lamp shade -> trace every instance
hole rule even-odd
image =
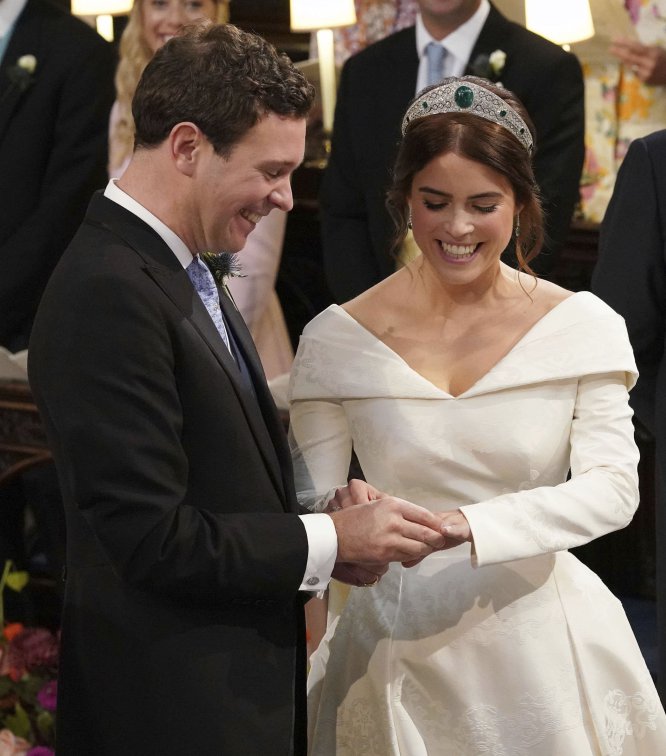
[[[292,31],[308,31],[333,28],[351,25],[356,23],[356,18],[354,0],[290,0],[290,23]]]
[[[532,31],[560,45],[568,44],[581,41],[594,36],[594,27],[590,9],[589,0],[531,0],[525,0],[525,15],[526,27]]]
[[[71,5],[71,11],[74,15],[85,16],[114,15],[126,14],[130,12],[133,4],[132,0],[72,0]]]

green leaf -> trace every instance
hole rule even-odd
[[[5,726],[9,729],[18,737],[28,740],[31,733],[30,721],[28,715],[19,703],[17,702],[14,715],[10,715],[5,718]]]
[[[42,711],[38,716],[36,721],[37,727],[44,741],[50,743],[54,741],[54,716],[49,711]]]
[[[12,691],[14,687],[13,683],[9,677],[4,675],[0,677],[0,698],[6,696]]]
[[[24,571],[13,571],[8,574],[6,578],[6,585],[16,592],[20,592],[27,585],[29,578],[28,572]]]

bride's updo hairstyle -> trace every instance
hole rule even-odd
[[[403,121],[403,136],[395,163],[392,184],[387,197],[387,206],[396,225],[395,250],[399,248],[407,234],[409,209],[408,203],[414,175],[441,154],[452,153],[487,166],[506,178],[513,189],[516,204],[521,206],[519,237],[514,235],[506,251],[514,251],[521,270],[532,274],[529,264],[541,249],[544,234],[542,209],[531,160],[534,149],[534,127],[523,105],[512,92],[478,77],[468,76],[460,78],[447,78],[442,83],[423,89],[410,104]]]

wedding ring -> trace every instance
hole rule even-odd
[[[371,587],[376,585],[379,581],[379,576],[376,576],[372,581],[364,583],[362,587]]]

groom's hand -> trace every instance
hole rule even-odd
[[[370,563],[362,564],[356,564],[337,562],[333,571],[332,577],[341,582],[358,587],[370,587],[376,585],[388,569],[389,564],[374,564]]]
[[[385,496],[379,499],[346,507],[328,513],[333,520],[338,539],[338,553],[336,562],[374,563],[385,564],[392,561],[409,562],[426,556],[445,545],[445,538],[441,530],[441,517],[417,505],[395,497]]]

